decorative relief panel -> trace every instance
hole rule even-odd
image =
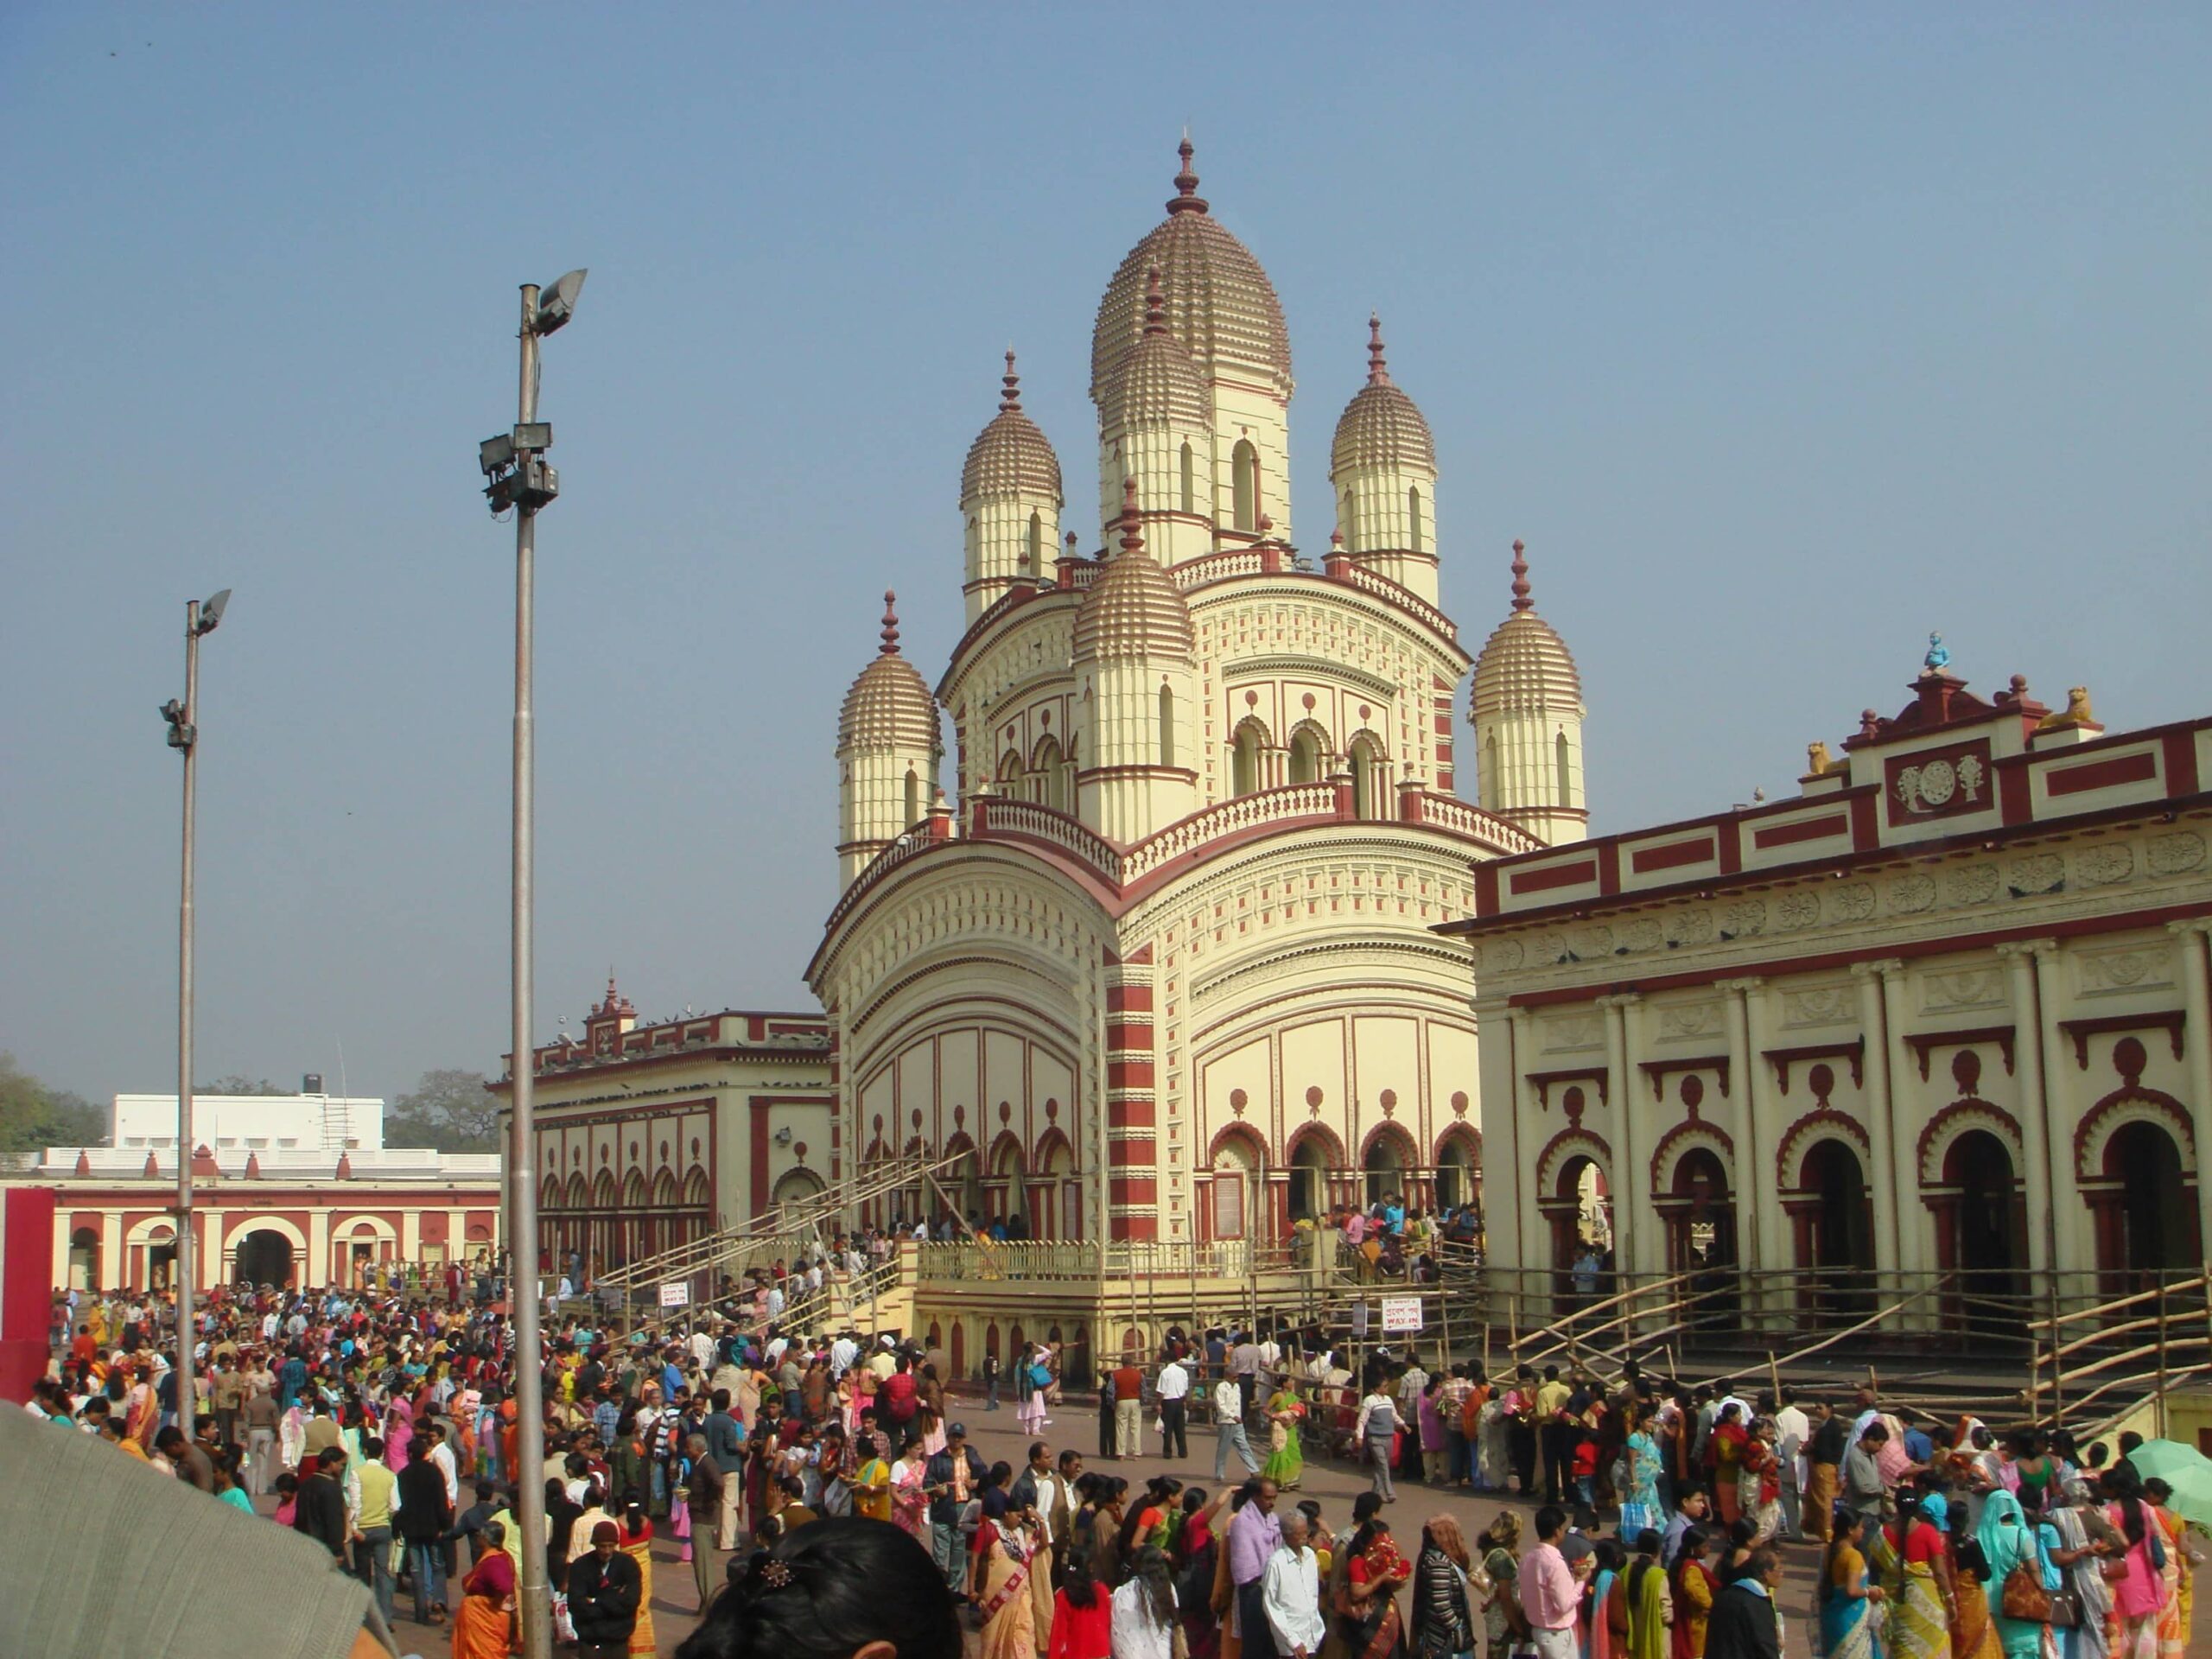
[[[1949,1013],[2004,1007],[2009,1003],[2009,987],[2001,969],[1976,968],[1953,973],[1933,973],[1919,976],[1921,1013],[1927,1014]]]
[[[2115,842],[2086,849],[2075,856],[2075,869],[2080,879],[2088,885],[2112,885],[2127,880],[2133,874],[2134,863],[2133,849],[2126,843]]]
[[[1783,1026],[1787,1028],[1833,1026],[1854,1021],[1857,1014],[1857,998],[1853,986],[1837,984],[1785,992],[1782,999]]]
[[[2063,887],[2065,878],[2065,866],[2063,859],[2055,854],[2039,854],[2021,858],[2013,861],[2006,873],[2008,890],[2015,898],[2052,892]]]
[[[1835,887],[1829,893],[1828,908],[1834,919],[1848,922],[1866,919],[1874,913],[1876,900],[1875,890],[1870,883],[1854,882]]]
[[[1776,904],[1777,918],[1783,927],[1794,930],[1813,925],[1819,919],[1821,906],[1817,895],[1812,892],[1801,890],[1783,894]]]
[[[1915,913],[1932,908],[1936,896],[1936,882],[1927,875],[1914,874],[1899,877],[1890,884],[1888,897],[1889,908],[1892,913],[1902,914]]]
[[[1942,880],[1942,895],[1946,904],[1956,906],[1972,906],[1988,902],[1997,896],[2000,884],[1999,870],[1993,864],[1977,863],[1956,868],[1946,873]]]
[[[2146,847],[2146,865],[2156,874],[2177,874],[2198,868],[2206,860],[2206,842],[2203,836],[2193,831],[2179,831],[2152,837]]]
[[[1713,1001],[1665,1005],[1657,1011],[1661,1039],[1684,1039],[1704,1037],[1719,1028],[1722,1021],[1721,1006]]]
[[[2095,995],[2129,992],[2139,988],[2171,986],[2174,979],[2173,952],[2161,943],[2130,949],[2073,953],[2077,988],[2080,995]]]

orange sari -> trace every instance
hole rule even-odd
[[[512,1559],[504,1550],[491,1550],[466,1577],[452,1627],[452,1659],[503,1659],[519,1649],[518,1633],[512,1613],[515,1587],[515,1573]]]

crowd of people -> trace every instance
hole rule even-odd
[[[697,1612],[764,1598],[807,1532],[829,1522],[838,1537],[906,1536],[995,1659],[1743,1659],[1781,1653],[1783,1545],[1813,1583],[1818,1650],[1836,1659],[2177,1659],[2187,1642],[2196,1550],[2161,1482],[2138,1475],[2132,1439],[2081,1447],[2063,1430],[1996,1433],[1972,1417],[1933,1432],[1885,1408],[1869,1389],[1839,1403],[1645,1376],[1632,1362],[1612,1384],[1556,1365],[1498,1376],[1378,1348],[1351,1363],[1312,1332],[1171,1328],[1160,1349],[1100,1371],[1096,1466],[1048,1438],[1071,1357],[1036,1344],[987,1369],[982,1409],[995,1410],[1008,1379],[1028,1446],[1020,1466],[982,1457],[954,1409],[947,1357],[914,1340],[786,1322],[809,1303],[804,1264],[738,1287],[680,1331],[616,1338],[580,1298],[548,1319],[542,1355],[548,1578],[561,1637],[590,1656],[654,1653],[654,1540],[688,1567]],[[180,1415],[164,1299],[75,1294],[60,1300],[55,1364],[29,1407],[252,1515],[256,1500],[365,1581],[387,1621],[404,1594],[419,1623],[450,1625],[456,1659],[511,1652],[521,1566],[514,1493],[521,1434],[505,1305],[461,1281],[304,1292],[240,1287],[212,1294],[196,1313],[195,1410]],[[1450,1513],[1394,1530],[1401,1486],[1516,1498],[1470,1544]],[[1371,1483],[1344,1518],[1297,1494],[1310,1452],[1362,1459]],[[1211,1486],[1158,1475],[1136,1486],[1105,1465],[1144,1455],[1147,1430],[1170,1462],[1187,1464],[1192,1419],[1215,1431]],[[685,1649],[705,1655],[729,1636],[707,1618]]]

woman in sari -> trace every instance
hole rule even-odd
[[[1860,1548],[1865,1537],[1866,1522],[1859,1513],[1846,1510],[1836,1517],[1816,1592],[1821,1653],[1828,1659],[1882,1659],[1873,1609],[1885,1596],[1881,1586],[1869,1583],[1867,1564]]]
[[[1732,1525],[1743,1513],[1741,1497],[1741,1467],[1750,1437],[1741,1420],[1741,1407],[1732,1402],[1722,1407],[1711,1432],[1707,1450],[1707,1459],[1719,1516],[1724,1526]]]
[[[1951,1564],[1955,1614],[1952,1630],[1952,1659],[2000,1659],[2001,1648],[1993,1621],[1987,1588],[1988,1565],[1981,1551],[1976,1527],[1969,1523],[1968,1504],[1961,1501],[1952,1504],[1949,1513],[1948,1549]]]
[[[1477,1490],[1487,1492],[1503,1491],[1507,1487],[1510,1466],[1510,1423],[1503,1393],[1493,1389],[1478,1410],[1476,1428],[1477,1452]]]
[[[625,1494],[622,1513],[617,1519],[617,1548],[638,1564],[640,1585],[636,1618],[628,1645],[628,1653],[651,1659],[658,1653],[652,1611],[653,1573],[651,1544],[654,1535],[652,1522],[645,1512],[642,1494],[633,1488]]]
[[[1578,1613],[1580,1659],[1618,1659],[1628,1651],[1628,1614],[1627,1592],[1622,1578],[1628,1557],[1617,1539],[1599,1539],[1593,1548],[1594,1567]]]
[[[1489,1586],[1483,1608],[1487,1659],[1508,1659],[1516,1643],[1524,1639],[1529,1628],[1517,1598],[1518,1549],[1522,1527],[1517,1510],[1503,1510],[1478,1541],[1484,1551],[1482,1573]]]
[[[1901,1579],[1902,1591],[1891,1602],[1887,1649],[1897,1659],[1948,1659],[1955,1605],[1950,1580],[1949,1556],[1944,1533],[1948,1503],[1940,1492],[1926,1493],[1902,1523],[1902,1538],[1893,1528],[1885,1528],[1877,1561],[1877,1580]]]
[[[1720,1586],[1704,1562],[1710,1536],[1702,1528],[1692,1526],[1683,1533],[1672,1575],[1674,1619],[1670,1645],[1670,1659],[1703,1659],[1709,1614]]]
[[[919,1436],[910,1435],[890,1478],[891,1520],[927,1546],[929,1541],[928,1497],[925,1487],[926,1459]]]
[[[1675,1613],[1668,1576],[1659,1560],[1664,1535],[1656,1529],[1646,1529],[1637,1536],[1637,1558],[1621,1575],[1617,1593],[1625,1610],[1625,1647],[1613,1649],[1615,1659],[1669,1659]]]
[[[850,1484],[854,1512],[870,1519],[887,1522],[893,1518],[893,1465],[875,1453],[872,1445],[868,1457],[855,1469]]]
[[[1754,1544],[1764,1544],[1772,1540],[1781,1528],[1781,1468],[1776,1445],[1777,1428],[1771,1418],[1760,1418],[1750,1431],[1741,1455],[1738,1497],[1741,1512],[1755,1522]]]
[[[1037,1659],[1035,1605],[1030,1584],[1034,1551],[1027,1522],[1029,1510],[1011,1510],[996,1520],[987,1516],[979,1522],[974,1544],[978,1608],[983,1620],[980,1659]]]
[[[1388,1523],[1378,1516],[1366,1522],[1347,1548],[1348,1561],[1344,1591],[1344,1638],[1350,1659],[1404,1659],[1402,1624],[1395,1600],[1396,1591],[1412,1577],[1412,1566],[1402,1555],[1390,1535]]]
[[[383,1420],[382,1433],[385,1448],[385,1461],[395,1473],[404,1469],[408,1462],[413,1433],[414,1408],[401,1388],[396,1388]]]
[[[1230,1495],[1225,1491],[1209,1503],[1203,1491],[1190,1487],[1183,1495],[1183,1510],[1176,1546],[1170,1554],[1176,1566],[1177,1601],[1188,1659],[1216,1659],[1219,1641],[1218,1627],[1210,1605],[1221,1551],[1211,1522]]]
[[[1270,1427],[1271,1450],[1261,1472],[1263,1478],[1274,1481],[1281,1490],[1296,1489],[1302,1476],[1303,1462],[1300,1426],[1307,1412],[1293,1381],[1287,1379],[1267,1402],[1266,1413]]]
[[[2120,1536],[2124,1551],[2113,1558],[2120,1571],[2110,1581],[2113,1608],[2107,1628],[2108,1648],[2114,1659],[2158,1659],[2158,1628],[2164,1595],[2162,1567],[2153,1554],[2153,1544],[2164,1554],[2164,1535],[2132,1465],[2124,1461],[2104,1473],[2102,1485],[2109,1503],[2106,1518]]]
[[[503,1548],[504,1529],[495,1521],[486,1527],[487,1550],[462,1581],[462,1594],[452,1626],[452,1659],[502,1659],[517,1649],[512,1618],[517,1582],[512,1556]]]
[[[1635,1541],[1644,1529],[1662,1526],[1657,1482],[1662,1465],[1659,1445],[1649,1431],[1647,1420],[1642,1412],[1631,1407],[1626,1421],[1627,1432],[1622,1452],[1621,1535],[1625,1540]]]
[[[2000,1490],[1991,1493],[1986,1500],[1979,1541],[1990,1570],[1989,1584],[1996,1588],[1999,1607],[1993,1618],[2005,1659],[2038,1659],[2050,1628],[2044,1621],[2011,1618],[2002,1611],[2002,1588],[2016,1567],[2025,1567],[2047,1591],[2059,1586],[2057,1567],[2050,1562],[2035,1522],[2025,1513],[2022,1502],[2011,1492]]]
[[[2184,1523],[2168,1508],[2172,1494],[2170,1484],[2155,1477],[2143,1483],[2145,1494],[2152,1506],[2152,1520],[2163,1529],[2164,1564],[2160,1575],[2165,1593],[2158,1620],[2158,1637],[2160,1659],[2180,1659],[2185,1651],[2193,1609],[2193,1585],[2184,1547]]]
[[[126,1438],[134,1440],[144,1450],[150,1451],[160,1415],[156,1389],[144,1370],[134,1374],[126,1398],[124,1432]]]
[[[2046,1517],[2059,1535],[2059,1547],[2051,1552],[2053,1561],[2064,1571],[2067,1587],[2079,1603],[2081,1616],[2078,1624],[2065,1630],[2060,1644],[2060,1659],[2105,1659],[2108,1650],[2107,1625],[2112,1611],[2111,1587],[2103,1575],[2108,1552],[2119,1545],[2088,1481],[2078,1476],[2066,1483],[2063,1492],[2067,1502]]]

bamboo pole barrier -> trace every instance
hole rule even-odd
[[[2159,1317],[2154,1316],[2106,1326],[2075,1339],[2053,1351],[2053,1358],[2063,1358],[2085,1348],[2134,1332],[2160,1328],[2164,1322]]]
[[[2160,1286],[2127,1294],[2089,1307],[2057,1313],[2032,1324],[2034,1329],[2052,1329],[2056,1324],[2069,1324],[2099,1318],[2130,1306],[2156,1300],[2164,1286],[2163,1280]],[[2057,1275],[2052,1274],[2049,1279],[2051,1298],[2055,1307],[2056,1294]]]
[[[1814,1353],[1821,1351],[1851,1336],[1869,1328],[1939,1290],[1943,1281],[1940,1280],[1859,1322],[1823,1339],[1796,1351],[1784,1357],[1787,1363],[1794,1363]],[[1870,1388],[1877,1387],[1873,1366],[1868,1368]]]
[[[1682,1283],[1693,1278],[1694,1274],[1684,1273],[1647,1285],[1637,1286],[1577,1310],[1566,1320],[1539,1327],[1513,1344],[1516,1349],[1522,1342],[1532,1340],[1558,1328],[1560,1324],[1569,1324],[1624,1303],[1631,1303],[1637,1300]],[[1610,1325],[1629,1316],[1624,1314],[1605,1323]]]
[[[2167,1303],[2166,1288],[2163,1280],[2159,1286],[2157,1365],[2158,1379],[2154,1418],[2158,1432],[2157,1438],[2166,1438],[2167,1417],[2166,1402],[2168,1359]]]
[[[2081,1396],[2075,1402],[2075,1408],[2077,1414],[2085,1407],[2113,1389],[2155,1381],[2156,1371],[2142,1371],[2133,1376],[2112,1378]],[[2139,1397],[2116,1414],[2099,1421],[2098,1427],[2103,1428],[2149,1402],[2151,1395],[2146,1394]],[[2175,1378],[2183,1379],[2202,1374],[2212,1374],[2212,1362],[2184,1368],[2172,1374]]]

